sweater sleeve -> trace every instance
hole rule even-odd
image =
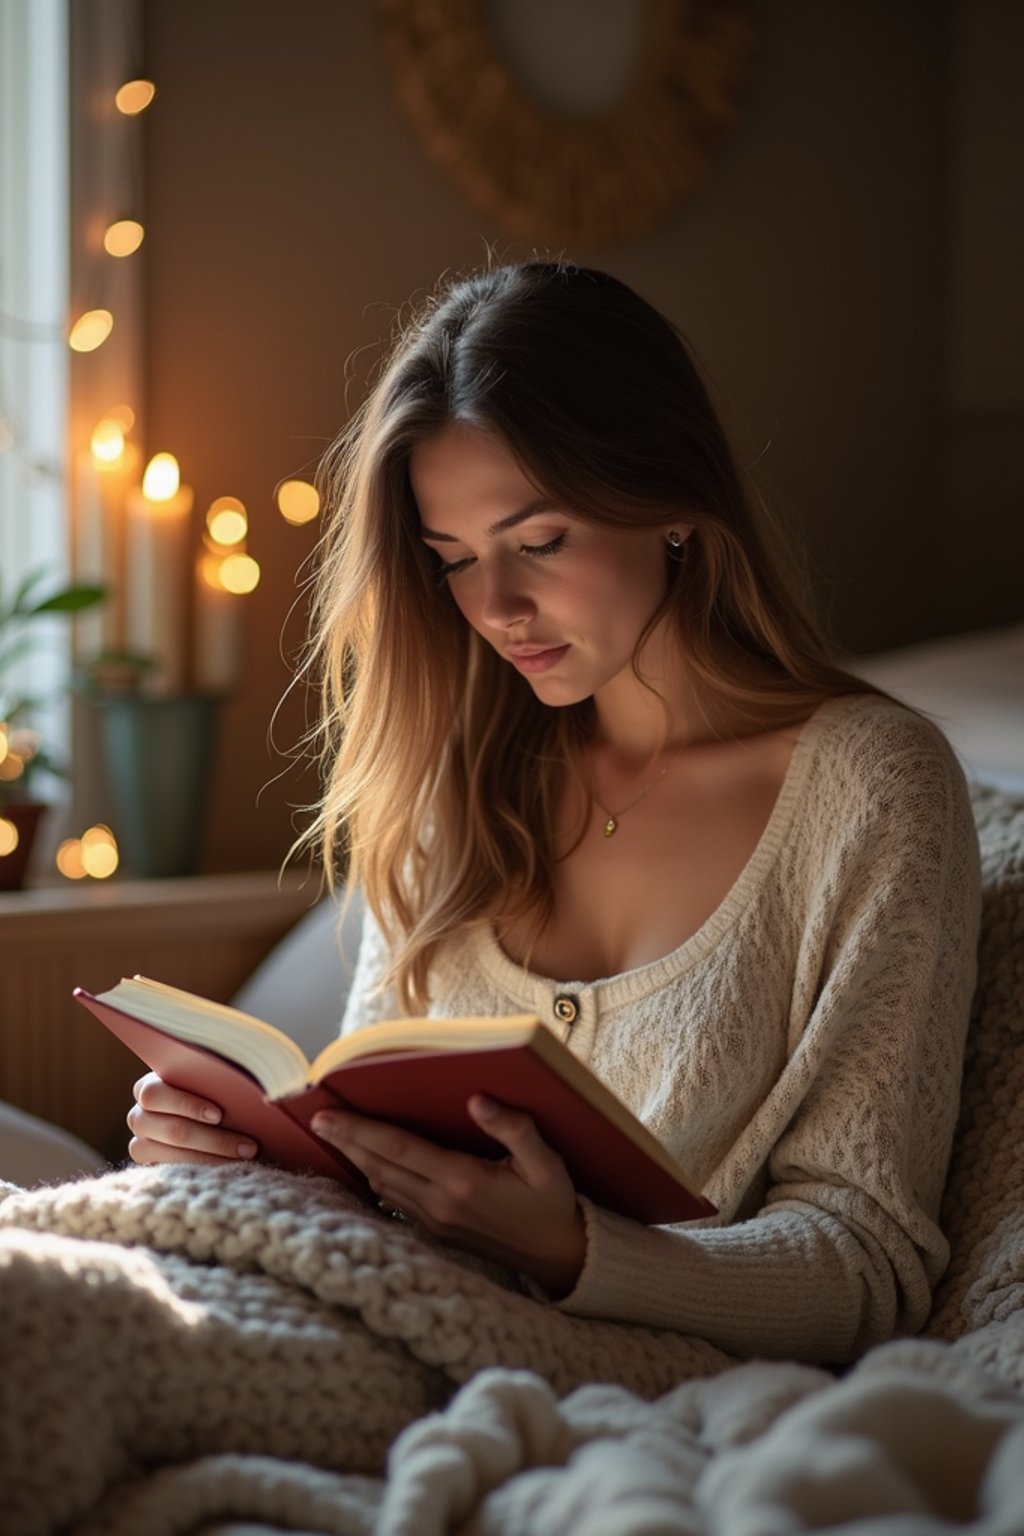
[[[923,726],[901,755],[874,762],[854,802],[837,811],[843,823],[823,848],[801,940],[803,968],[817,977],[808,1007],[794,1009],[787,1060],[764,1108],[766,1120],[783,1126],[760,1169],[753,1207],[726,1224],[647,1228],[581,1200],[589,1238],[586,1262],[575,1289],[556,1304],[568,1312],[624,1320],[696,1334],[726,1351],[840,1364],[855,1357],[875,1341],[922,1327],[949,1251],[936,1222],[955,1123],[965,1036],[975,980],[981,890],[977,838],[963,774],[939,734]]]

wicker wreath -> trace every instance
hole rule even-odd
[[[736,121],[753,59],[755,28],[750,0],[643,0],[642,31],[635,68],[618,98],[604,112],[583,118],[565,116],[533,100],[501,59],[484,0],[377,0],[385,55],[398,97],[429,157],[450,176],[466,197],[510,236],[556,244],[602,245],[644,234],[677,208],[707,172]]]

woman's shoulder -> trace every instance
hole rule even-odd
[[[885,775],[897,768],[905,772],[908,762],[934,762],[962,777],[962,770],[951,745],[938,724],[925,715],[889,695],[870,692],[858,692],[826,698],[809,723],[817,728],[817,745],[823,756],[837,764],[848,762],[860,773]]]
[[[809,725],[813,734],[808,771],[808,804],[816,804],[824,818],[855,826],[878,826],[947,829],[970,840],[975,836],[967,781],[959,759],[937,723],[888,695],[865,692],[831,697],[816,711]]]

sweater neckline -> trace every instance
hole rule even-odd
[[[849,703],[850,695],[837,695],[822,701],[804,722],[776,800],[757,845],[728,893],[702,925],[675,950],[646,964],[614,976],[587,981],[558,980],[535,973],[511,959],[501,947],[492,922],[483,923],[475,931],[476,960],[491,980],[528,1009],[547,1012],[553,992],[597,995],[603,1010],[639,1000],[692,968],[709,954],[762,886],[785,839],[802,795],[820,736],[835,707]]]

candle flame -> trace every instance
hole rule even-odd
[[[93,432],[91,440],[91,450],[94,461],[100,465],[109,465],[117,463],[123,456],[125,447],[124,431],[119,421],[111,416],[100,421]]]
[[[173,454],[162,452],[156,454],[150,461],[144,473],[142,485],[143,493],[147,500],[159,502],[172,500],[177,493],[180,485],[180,471],[178,463]]]

